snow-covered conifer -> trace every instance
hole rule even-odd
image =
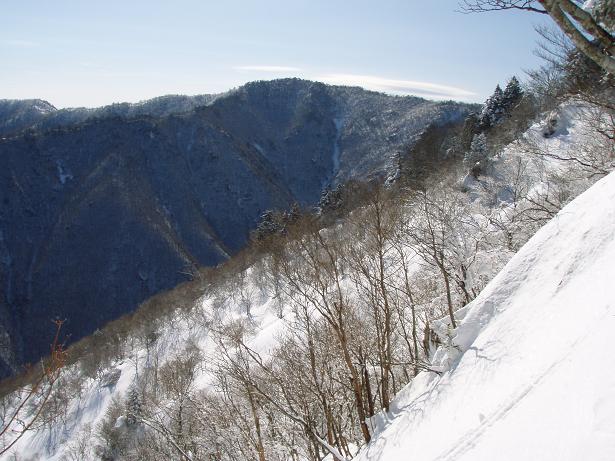
[[[482,129],[488,128],[496,124],[501,117],[504,111],[504,106],[503,99],[504,95],[499,85],[497,85],[492,95],[486,100],[479,118],[479,124]]]
[[[514,75],[509,81],[504,91],[503,90],[502,101],[503,107],[507,110],[515,106],[515,104],[522,98],[523,91],[517,78]]]
[[[140,396],[136,386],[133,385],[129,390],[126,403],[126,421],[128,425],[136,425],[140,420],[142,416],[142,405]]]
[[[489,151],[485,134],[481,133],[474,136],[471,145],[470,150],[464,155],[464,163],[472,172],[476,177],[487,165],[489,155]]]
[[[318,208],[319,208],[321,212],[325,210],[333,210],[339,208],[342,204],[343,199],[341,189],[338,185],[338,187],[332,189],[330,188],[326,188],[321,195]]]

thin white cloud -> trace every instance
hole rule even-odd
[[[380,77],[376,76],[349,74],[331,74],[318,77],[315,79],[331,84],[357,86],[376,91],[404,95],[416,95],[426,97],[432,99],[446,99],[465,100],[472,99],[477,95],[470,91],[455,87],[426,82],[407,80],[399,80]]]
[[[239,71],[245,71],[268,72],[274,73],[295,72],[299,72],[302,70],[298,67],[286,66],[279,66],[257,65],[249,65],[245,66],[236,66],[232,69]]]
[[[27,40],[15,39],[6,39],[4,40],[0,40],[0,44],[1,43],[5,45],[13,47],[26,48],[31,48],[40,46],[40,43],[32,41]]]

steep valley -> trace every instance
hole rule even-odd
[[[49,351],[54,318],[66,319],[65,332],[71,342],[91,333],[109,321],[135,309],[142,301],[189,278],[196,267],[217,265],[244,247],[264,210],[287,209],[295,203],[304,208],[316,206],[324,188],[353,179],[363,180],[393,174],[402,154],[418,140],[427,127],[462,121],[474,106],[460,103],[429,101],[413,97],[394,97],[350,87],[337,87],[295,79],[252,83],[218,96],[160,98],[136,106],[119,105],[93,110],[58,110],[43,101],[0,101],[0,159],[0,322],[2,345],[0,375],[7,376],[24,363],[33,362]]]

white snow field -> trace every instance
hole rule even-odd
[[[388,423],[356,459],[361,460],[470,461],[557,461],[574,460],[615,461],[615,356],[613,349],[615,322],[615,175],[611,173],[569,204],[525,245],[469,306],[461,326],[454,332],[453,345],[438,351],[434,362],[444,372],[440,375],[425,372],[399,394],[391,408]]]

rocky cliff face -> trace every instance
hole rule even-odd
[[[294,202],[306,207],[315,204],[325,186],[350,179],[389,174],[396,166],[397,154],[416,141],[427,126],[464,118],[471,106],[455,103],[437,103],[411,97],[395,97],[354,89],[292,79],[250,84],[221,96],[159,98],[140,105],[117,105],[95,110],[57,110],[44,101],[0,102],[0,213],[0,338],[2,342],[0,372],[4,376],[21,363],[34,361],[47,352],[53,327],[51,318],[67,318],[66,329],[72,342],[132,309],[145,299],[186,279],[192,267],[215,265],[241,249],[263,210],[288,208]]]

